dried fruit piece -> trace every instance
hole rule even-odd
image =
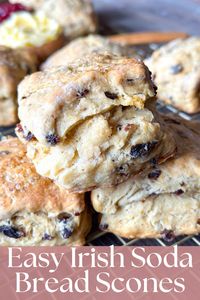
[[[161,170],[157,169],[154,170],[148,174],[148,178],[150,179],[157,180],[161,174]]]
[[[144,157],[146,156],[154,149],[158,142],[156,141],[154,141],[152,142],[139,144],[131,147],[131,149],[130,154],[133,159],[139,158],[140,157]]]
[[[175,74],[174,75],[179,73],[183,71],[183,66],[180,64],[175,65],[170,67],[171,74]]]
[[[113,100],[118,98],[118,95],[114,93],[107,91],[106,90],[105,95],[106,97]]]
[[[47,135],[46,138],[47,143],[48,143],[53,146],[57,144],[58,142],[59,144],[60,139],[58,135],[51,133]]]
[[[89,92],[89,90],[88,89],[85,89],[77,91],[76,95],[77,97],[78,98],[82,98],[86,96]]]
[[[165,229],[161,234],[162,234],[162,238],[166,241],[168,242],[172,242],[175,238],[175,234],[174,234],[173,230],[169,230]]]
[[[178,196],[183,194],[185,192],[181,189],[179,189],[175,192],[173,193]]]
[[[0,232],[4,234],[6,236],[10,238],[18,239],[25,236],[25,235],[24,231],[20,230],[19,230],[16,228],[12,226],[6,225],[2,225],[4,226],[0,226]]]

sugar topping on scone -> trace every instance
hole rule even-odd
[[[65,190],[56,186],[52,181],[37,174],[34,166],[26,156],[26,150],[22,143],[17,138],[8,138],[0,142],[0,204],[0,245],[50,245],[73,244],[80,244],[84,243],[84,239],[90,225],[90,218],[85,208],[84,195],[80,194],[70,194]]]

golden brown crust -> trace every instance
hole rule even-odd
[[[57,187],[50,179],[43,178],[36,173],[35,169],[26,156],[26,152],[25,148],[17,138],[9,138],[0,142],[0,217],[1,219],[8,218],[17,212],[17,211],[26,210],[34,213],[39,211],[55,213],[65,212],[66,211],[72,213],[79,213],[83,211],[85,206],[84,201],[84,195],[80,194],[68,194],[64,189]]]
[[[17,117],[17,87],[19,83],[26,75],[36,71],[36,67],[38,62],[36,56],[31,54],[25,50],[13,50],[7,47],[0,46],[0,126],[6,126],[11,125],[17,122],[18,118]]]
[[[112,109],[113,107],[121,105],[128,106],[134,106],[138,108],[143,108],[147,100],[155,95],[154,87],[150,77],[149,71],[143,63],[135,59],[106,54],[91,54],[83,59],[68,65],[49,69],[43,72],[37,72],[25,78],[19,86],[19,117],[23,125],[41,142],[46,144],[45,137],[51,133],[57,134],[60,138],[64,138],[71,129],[87,118]]]
[[[43,70],[47,68],[64,65],[71,63],[76,60],[84,57],[89,54],[94,53],[107,53],[105,52],[111,53],[122,56],[129,56],[130,49],[124,45],[118,43],[112,42],[107,38],[99,35],[90,35],[85,37],[81,37],[76,39],[72,41],[64,47],[57,51],[52,55],[42,64],[41,69]],[[131,57],[138,55],[131,49]]]

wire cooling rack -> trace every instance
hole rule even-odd
[[[94,212],[93,222],[93,226],[92,230],[87,239],[87,245],[94,246],[107,246],[111,245],[122,246],[132,246],[130,245],[139,246],[170,246],[174,245],[187,246],[200,246],[200,235],[190,236],[180,236],[175,238],[172,242],[168,242],[162,239],[130,239],[132,240],[125,239],[111,233],[107,232],[103,232],[98,229],[98,215]],[[157,105],[158,110],[164,114],[174,113],[172,114],[178,115],[184,119],[194,121],[200,121],[200,113],[191,115],[180,111],[171,106],[162,104],[161,102],[158,102]],[[151,54],[152,51],[160,46],[156,44],[151,44],[147,46],[140,45],[139,47],[134,47],[134,54],[136,49],[139,57],[144,58]],[[15,136],[14,127],[0,127],[0,136],[6,136],[10,135]],[[131,56],[131,50],[130,53]]]

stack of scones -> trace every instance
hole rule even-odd
[[[181,120],[174,116],[162,116],[156,109],[156,87],[153,83],[151,73],[142,61],[125,55],[125,47],[111,43],[107,39],[94,35],[73,41],[44,62],[40,71],[27,76],[18,86],[18,114],[20,122],[15,129],[18,138],[9,138],[2,141],[0,145],[1,190],[0,197],[1,204],[0,237],[0,244],[9,245],[83,245],[91,225],[91,216],[83,193],[90,192],[92,205],[100,215],[100,229],[114,233],[126,238],[163,237],[168,241],[181,234],[194,234],[200,232],[200,197],[199,191],[200,183],[199,124]]]

